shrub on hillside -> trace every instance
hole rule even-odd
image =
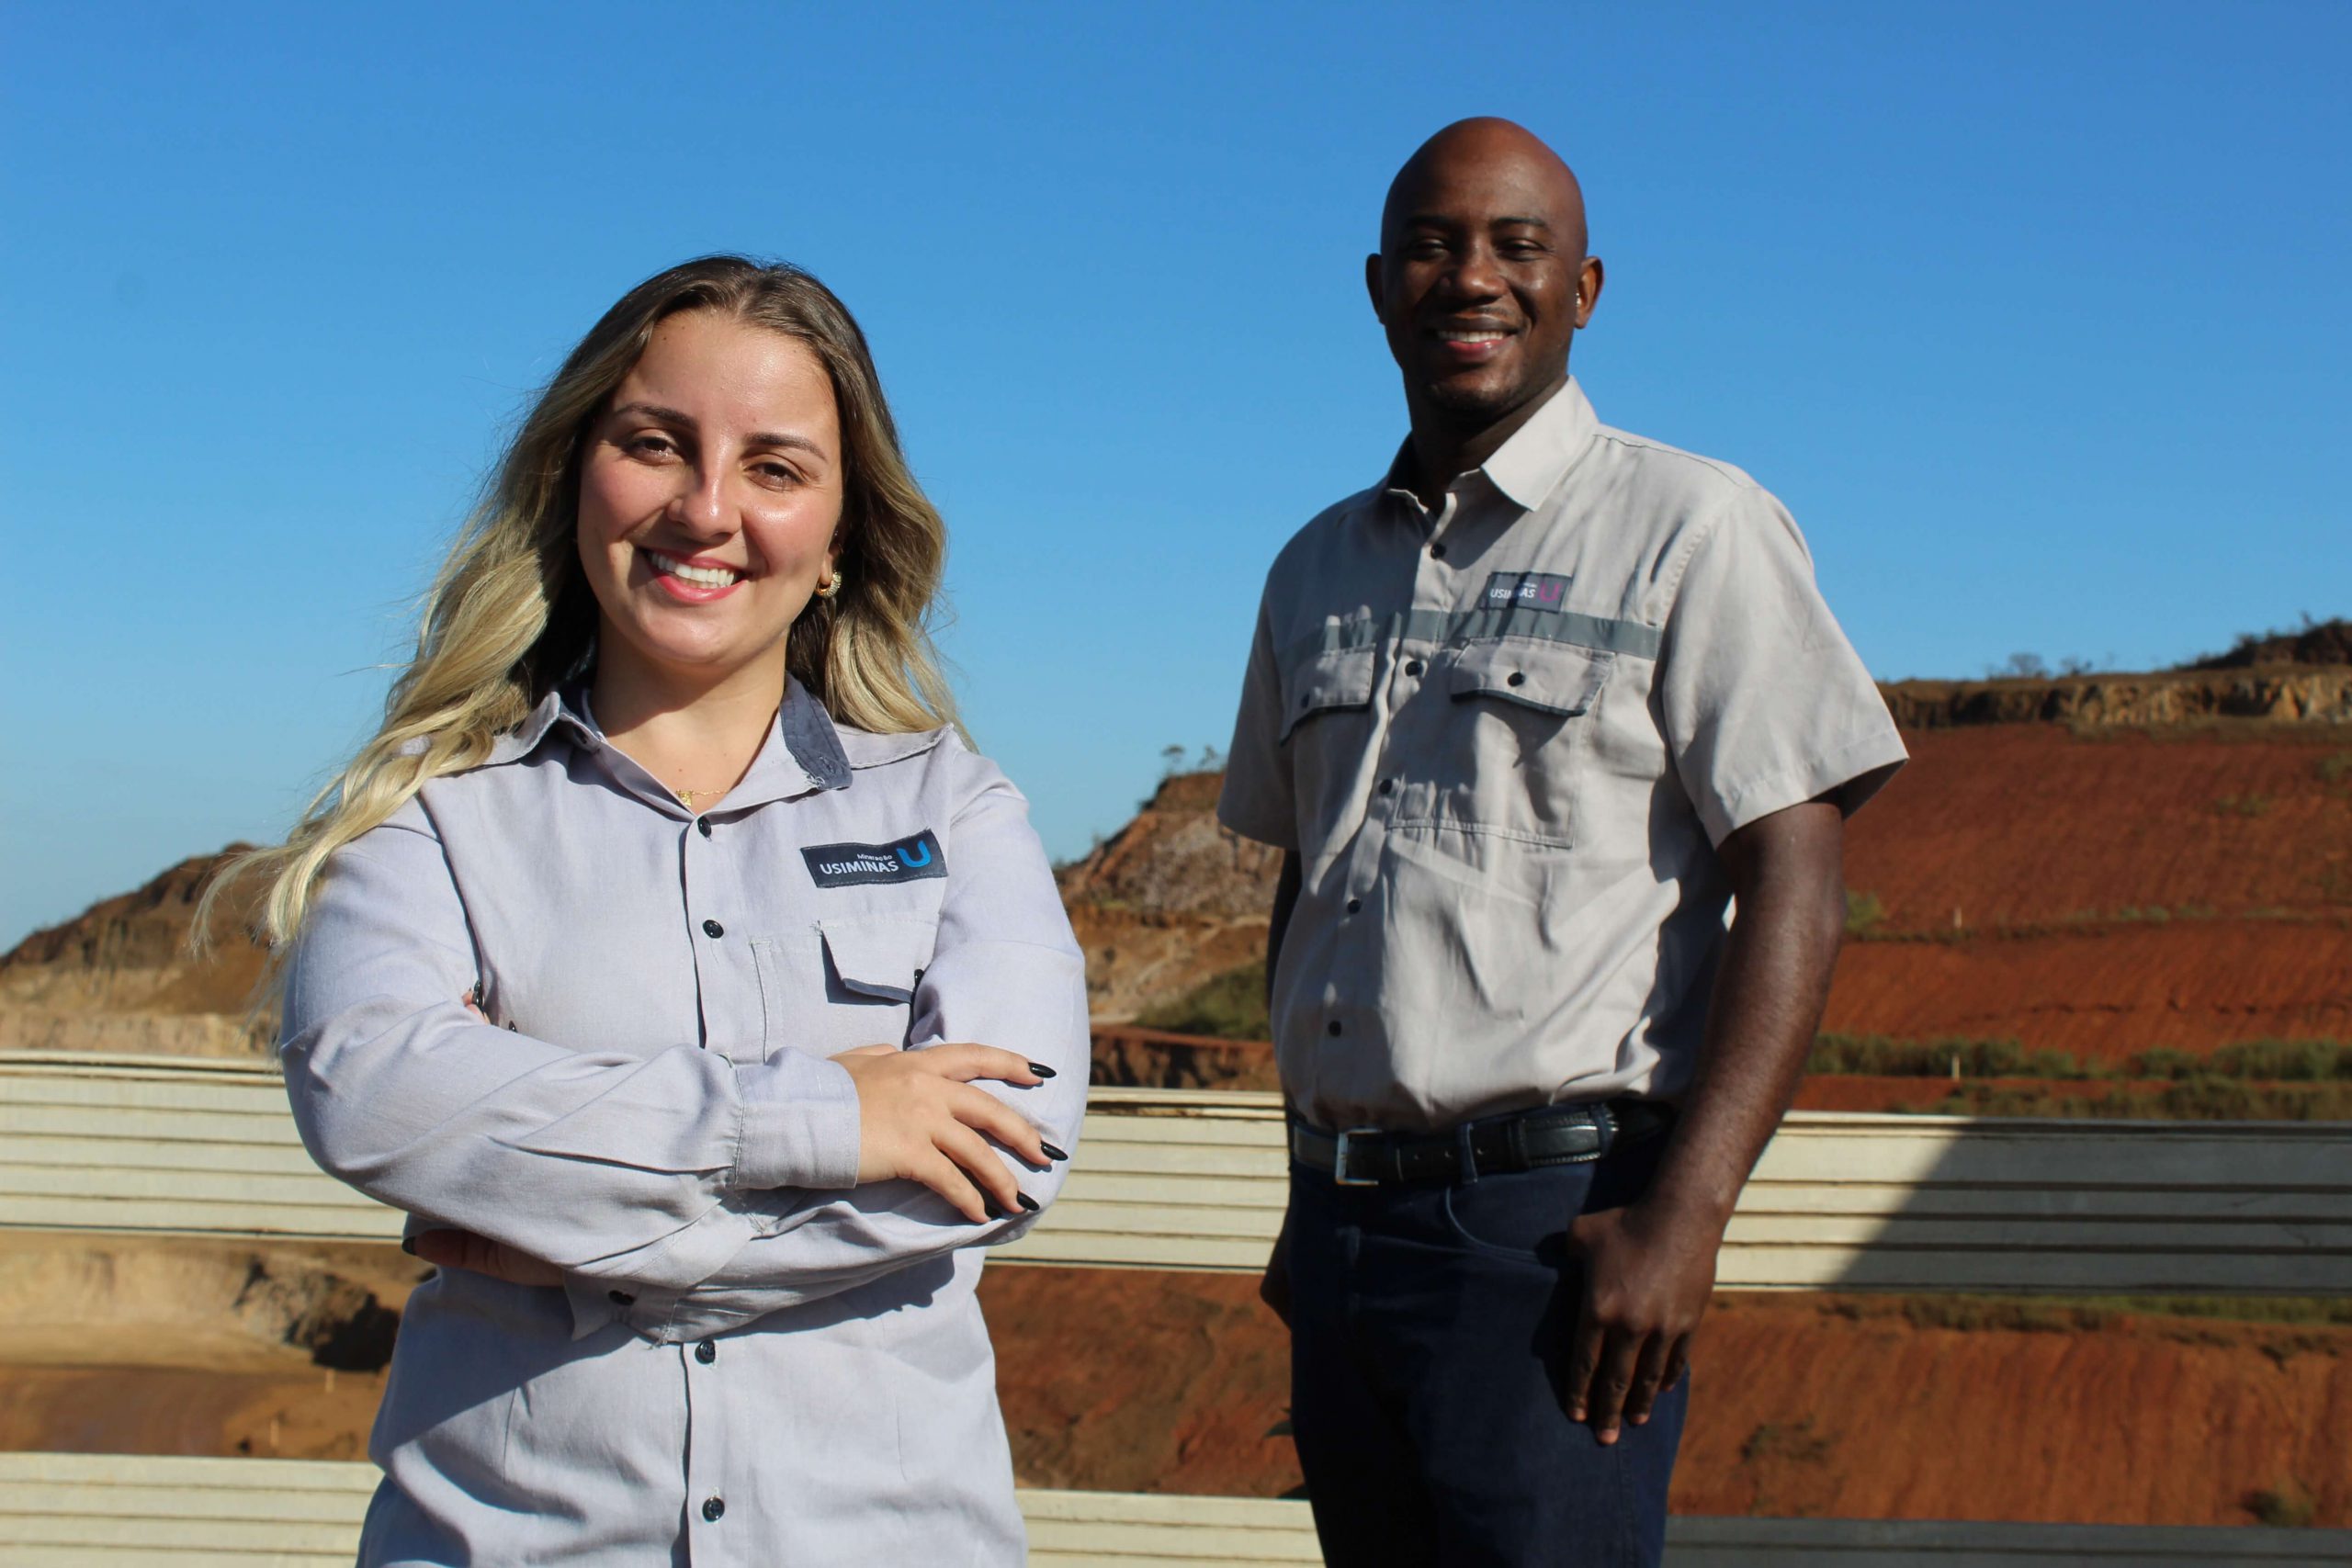
[[[2251,1083],[2206,1075],[2169,1084],[2154,1093],[2120,1088],[2096,1095],[2060,1096],[2040,1088],[1987,1083],[1963,1084],[1934,1102],[1902,1105],[1897,1111],[1977,1116],[2029,1118],[2142,1119],[2188,1121],[2352,1121],[2352,1082],[2294,1084]]]
[[[2068,1053],[2044,1050],[2030,1051],[2017,1039],[1941,1039],[1920,1041],[1826,1033],[1818,1036],[1807,1065],[1809,1072],[1900,1077],[1949,1077],[1956,1062],[1963,1078],[2010,1077],[2075,1078],[2087,1076]]]
[[[1266,967],[1261,961],[1216,976],[1175,1000],[1140,1013],[1135,1021],[1142,1027],[1223,1038],[1263,1041],[1272,1038],[1266,995]]]
[[[2352,619],[2339,618],[2320,622],[2306,615],[2301,628],[2243,635],[2226,653],[2203,656],[2181,667],[2189,671],[2242,668],[2261,664],[2352,665]]]
[[[1877,894],[1858,891],[1849,888],[1845,891],[1845,934],[1850,939],[1865,938],[1871,934],[1884,922],[1886,912],[1883,902]]]

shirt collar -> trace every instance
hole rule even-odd
[[[851,769],[837,728],[825,709],[797,679],[789,679],[770,739],[783,743],[763,745],[751,770],[728,796],[731,807],[819,790],[846,789],[851,782]],[[588,710],[584,682],[568,683],[547,694],[520,725],[497,739],[485,766],[517,761],[534,752],[560,723],[576,744],[594,750],[606,744]]]
[[[1532,511],[1558,484],[1585,451],[1598,426],[1597,415],[1573,376],[1476,470],[1502,495],[1524,511]],[[1388,491],[1408,491],[1412,451],[1409,435],[1390,465],[1382,488]]]
[[[519,726],[496,738],[484,765],[498,765],[519,761],[535,751],[560,717],[570,717],[572,724],[584,730],[586,727],[577,716],[566,714],[561,691],[552,690],[542,697]]]

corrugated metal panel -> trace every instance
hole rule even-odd
[[[2314,1294],[2352,1291],[2352,1124],[2045,1122],[1795,1113],[1770,1147],[1732,1222],[1718,1276],[1724,1287]],[[0,1059],[0,1226],[381,1241],[397,1234],[397,1216],[315,1170],[298,1144],[276,1077],[266,1065],[54,1057]],[[999,1254],[1008,1262],[1250,1270],[1260,1268],[1283,1211],[1286,1166],[1279,1106],[1263,1094],[1099,1089],[1065,1195],[1033,1234]]]
[[[228,1459],[0,1453],[0,1543],[12,1568],[345,1568],[378,1473],[368,1464]],[[2352,1531],[1678,1517],[1670,1522],[1668,1561],[1676,1568],[1797,1568],[1825,1562],[1842,1568],[2313,1568],[2352,1562]],[[1052,1568],[1210,1562],[1256,1568],[1319,1562],[1306,1506],[1297,1502],[1176,1495],[1031,1491],[1019,1495],[1031,1532],[1032,1562]]]

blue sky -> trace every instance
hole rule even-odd
[[[2337,4],[1436,6],[623,6],[0,4],[0,514],[14,562],[0,600],[0,946],[191,853],[275,832],[370,728],[420,588],[522,400],[612,298],[662,265],[718,248],[797,259],[831,282],[866,324],[919,472],[951,521],[952,655],[974,733],[1028,792],[1050,849],[1067,857],[1127,818],[1168,747],[1223,744],[1261,571],[1283,539],[1320,505],[1375,477],[1404,427],[1398,389],[1359,285],[1386,178],[1423,135],[1463,114],[1508,114],[1549,138],[1580,169],[1610,285],[1576,367],[1606,421],[1744,465],[1794,509],[1849,633],[1881,676],[1977,674],[2018,650],[2147,668],[2300,616],[2352,614],[2347,394],[2351,8]]]

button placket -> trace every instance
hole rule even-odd
[[[709,1530],[719,1524],[727,1511],[728,1472],[725,1452],[729,1424],[720,1402],[725,1396],[721,1379],[696,1376],[700,1367],[709,1365],[717,1357],[710,1341],[705,1339],[693,1348],[690,1360],[686,1345],[676,1346],[686,1404],[686,1483],[693,1529]],[[733,1553],[719,1544],[722,1540],[731,1541],[735,1535],[722,1537],[714,1533],[708,1546],[694,1548],[691,1554],[696,1562],[724,1562],[735,1560]]]

